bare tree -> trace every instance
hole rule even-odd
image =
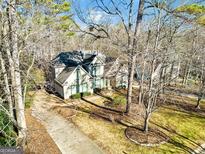
[[[1,48],[0,55],[1,68],[3,75],[4,82],[5,86],[4,87],[6,96],[9,106],[9,111],[12,118],[14,118],[13,109],[13,103],[11,93],[9,86],[9,81],[8,74],[7,74],[5,61],[3,57],[3,53],[6,53],[2,51],[5,49],[3,39],[4,41],[4,24],[3,26],[4,22],[3,15],[2,13],[0,19],[1,21],[1,34],[0,32],[1,37],[0,39],[1,41],[0,50]]]
[[[121,1],[120,3],[111,0],[108,5],[104,0],[95,0],[96,7],[102,12],[106,15],[109,16],[116,18],[119,18],[121,24],[126,36],[126,41],[124,42],[119,42],[119,38],[117,42],[113,41],[114,40],[112,36],[111,30],[109,29],[111,26],[98,23],[90,19],[84,17],[82,11],[79,10],[79,7],[75,9],[80,20],[86,24],[89,28],[89,30],[84,30],[79,27],[81,33],[83,33],[91,35],[97,39],[103,39],[108,38],[111,42],[112,40],[112,45],[117,46],[121,49],[118,51],[122,53],[125,52],[128,56],[128,73],[129,71],[128,83],[127,98],[126,113],[129,113],[130,109],[130,105],[132,101],[132,88],[135,70],[136,61],[136,57],[140,52],[141,51],[137,51],[138,43],[141,27],[142,20],[144,9],[144,5],[145,1],[143,0],[138,1],[132,0],[124,2]],[[127,10],[126,13],[122,13],[124,12],[122,8],[128,8],[128,12]],[[125,40],[125,36],[123,39]]]
[[[26,124],[24,112],[24,105],[22,91],[21,77],[19,65],[19,57],[18,38],[18,22],[16,8],[16,1],[7,1],[7,16],[8,30],[6,34],[7,34],[8,42],[9,42],[6,50],[7,51],[7,55],[9,62],[10,73],[12,84],[12,88],[14,100],[16,117],[18,126],[18,134],[19,138],[18,143],[21,144],[25,141],[26,135]]]

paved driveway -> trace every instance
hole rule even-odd
[[[32,115],[39,119],[46,128],[49,134],[59,148],[62,153],[63,154],[103,154],[102,150],[90,139],[86,136],[72,123],[68,121],[59,115],[58,115],[51,111],[49,111],[50,106],[46,93],[42,91],[38,91],[35,96],[34,99],[33,107],[32,108]]]

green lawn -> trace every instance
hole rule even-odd
[[[153,115],[151,119],[152,122],[151,127],[156,127],[156,123],[159,129],[166,133],[171,138],[169,142],[162,145],[158,147],[145,147],[137,145],[130,141],[125,137],[124,132],[126,127],[116,123],[112,123],[98,118],[94,118],[87,113],[81,112],[78,113],[77,116],[72,119],[75,124],[86,134],[105,150],[106,153],[119,154],[123,153],[134,154],[147,154],[180,153],[180,154],[185,153],[189,153],[190,151],[199,147],[198,144],[205,143],[205,130],[204,132],[205,124],[205,117],[198,114],[194,112],[180,111],[177,110],[176,106],[167,106],[163,107],[160,107]],[[201,106],[205,106],[204,102]]]
[[[205,143],[205,130],[204,132],[205,124],[205,116],[200,116],[194,113],[189,113],[181,111],[176,111],[176,108],[169,108],[171,109],[165,108],[161,108],[161,109],[154,113],[152,119],[153,122],[165,128],[165,129],[162,129],[171,137],[173,145],[172,146],[166,148],[170,148],[173,150],[180,148],[180,153],[189,150],[198,148],[198,144],[202,144]],[[165,130],[166,129],[168,129],[168,131]]]

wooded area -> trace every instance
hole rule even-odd
[[[197,96],[194,106],[196,113],[204,111],[200,103],[205,97],[205,4],[203,0],[192,0],[186,1],[170,0],[97,0],[89,1],[85,4],[80,1],[58,0],[39,0],[29,1],[5,0],[1,1],[0,16],[0,78],[0,89],[1,93],[0,100],[0,146],[25,146],[27,139],[27,126],[25,116],[25,105],[29,103],[28,96],[29,91],[36,91],[43,88],[50,81],[49,76],[50,70],[49,65],[51,60],[59,53],[63,51],[88,50],[100,51],[106,55],[116,58],[120,56],[124,58],[128,67],[128,88],[124,90],[126,97],[126,103],[123,116],[135,119],[136,113],[131,112],[133,104],[138,104],[143,112],[142,116],[143,120],[143,133],[147,133],[151,130],[150,123],[153,113],[169,99],[166,94],[180,92]],[[137,89],[133,88],[137,83]]]

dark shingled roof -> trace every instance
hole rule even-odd
[[[55,57],[51,62],[51,64],[55,67],[60,67],[62,66],[66,68],[60,73],[56,79],[56,81],[60,83],[61,84],[63,84],[66,80],[71,74],[77,66],[81,66],[88,65],[93,61],[97,54],[93,53],[84,53],[80,51],[74,51],[70,52],[62,52]]]
[[[96,56],[97,55],[91,55],[89,58],[87,55],[86,59],[83,60],[83,64],[85,65],[89,65],[94,59]]]
[[[99,53],[92,52],[94,53],[89,53],[78,51],[74,51],[70,52],[62,52],[55,57],[51,62],[51,64],[55,67],[60,67],[62,66],[66,68],[60,73],[56,79],[56,81],[60,83],[61,84],[63,84],[66,80],[71,74],[77,66],[82,66],[86,71],[86,66],[90,65],[90,64],[98,54]],[[104,68],[104,72],[107,73],[110,69],[110,68],[116,60],[116,58],[110,57],[105,57],[104,55],[100,55],[99,58],[100,59],[106,64]]]
[[[98,54],[96,53],[88,53],[80,51],[74,51],[70,52],[62,52],[55,57],[51,62],[52,65],[56,67],[61,66],[67,66],[72,67],[80,65],[90,65],[90,64]],[[102,60],[104,61],[103,58]]]
[[[69,66],[76,66],[81,63],[83,62],[83,58],[81,54],[79,53],[81,52],[74,51],[72,52],[62,52],[55,57],[51,62],[52,65],[57,66],[62,66],[60,65]]]

